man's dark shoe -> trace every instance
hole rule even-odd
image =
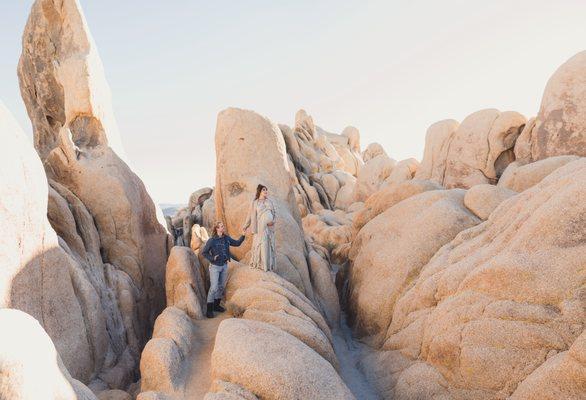
[[[214,314],[213,311],[214,307],[214,303],[207,303],[206,317],[209,318],[214,318]]]
[[[213,306],[214,306],[213,310],[221,313],[225,311],[225,309],[220,305],[221,299],[215,299],[214,302]]]

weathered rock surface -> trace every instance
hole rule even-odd
[[[191,212],[197,207],[201,207],[211,196],[214,189],[206,187],[207,188],[202,188],[197,190],[191,194],[189,200],[188,207]]]
[[[166,301],[167,307],[174,306],[182,310],[193,319],[200,319],[204,318],[203,308],[206,302],[206,297],[207,293],[204,285],[205,274],[202,270],[198,259],[190,248],[180,246],[176,246],[172,248],[167,264],[165,277]]]
[[[586,50],[574,56],[561,66],[557,70],[548,81],[543,95],[539,113],[529,128],[523,132],[515,149],[516,157],[524,162],[535,161],[554,156],[565,155],[571,155],[586,156]]]
[[[11,309],[0,309],[0,362],[0,398],[8,400],[97,400],[94,394],[80,382],[73,379],[65,367],[51,340],[37,320],[22,311]]]
[[[511,111],[503,112],[493,109],[486,109],[471,114],[459,125],[453,120],[440,121],[429,128],[426,138],[426,146],[420,171],[414,176],[419,179],[433,179],[447,188],[469,188],[477,184],[488,183],[495,184],[507,165],[515,160],[514,149],[515,142],[525,125],[526,119],[521,114]]]
[[[347,126],[340,135],[347,138],[347,141],[336,140],[338,137],[331,139],[333,146],[344,161],[344,170],[355,177],[364,163],[363,162],[360,152],[360,134],[358,129],[352,126]]]
[[[382,146],[378,143],[370,143],[366,148],[362,154],[362,157],[365,164],[374,158],[380,155],[387,155],[387,154]]]
[[[334,366],[337,366],[337,360],[332,347],[332,337],[330,329],[325,319],[312,302],[308,299],[294,286],[277,275],[272,273],[268,274],[245,266],[236,265],[232,268],[226,296],[228,309],[236,316],[269,323],[291,334],[312,348]],[[334,288],[333,281],[330,286]]]
[[[346,213],[340,210],[333,211],[329,210],[323,210],[316,214],[311,214],[303,218],[303,227],[306,234],[312,241],[327,249],[331,253],[339,252],[339,247],[344,245],[350,242],[352,238],[352,220],[354,213]]]
[[[504,201],[518,193],[503,187],[500,187],[488,184],[481,184],[474,186],[467,191],[464,200],[464,205],[479,218],[483,220],[487,220],[494,210]]]
[[[521,192],[537,184],[552,172],[566,164],[579,158],[578,156],[556,156],[537,161],[529,164],[523,165],[518,162],[511,163],[505,170],[497,185],[517,192]]]
[[[578,399],[585,396],[586,390],[586,334],[584,331],[574,342],[570,347],[569,350],[553,355],[548,354],[547,360],[539,367],[530,374],[517,388],[511,397],[512,400],[543,400],[566,399]]]
[[[383,183],[391,174],[396,165],[396,161],[392,159],[385,154],[380,154],[369,160],[361,169],[358,175],[355,190],[355,201],[365,201],[369,196],[378,191]]]
[[[125,391],[114,389],[116,390],[110,390],[104,391],[98,394],[97,398],[99,399],[97,400],[132,400],[132,396],[126,392]]]
[[[405,199],[373,219],[361,229],[352,244],[350,255],[352,262],[349,279],[350,289],[347,302],[350,320],[356,333],[361,336],[372,336],[375,343],[380,342],[390,324],[395,304],[409,287],[425,265],[439,248],[450,241],[461,231],[476,224],[480,221],[467,210],[463,203],[464,191],[456,189],[447,191],[443,190],[427,191]]]
[[[140,393],[137,397],[137,400],[174,400],[174,398],[173,397],[161,392],[149,391],[148,392],[144,392]]]
[[[60,280],[72,283],[79,306],[75,307],[62,302],[53,313],[42,319],[39,312],[26,305],[14,305],[39,318],[53,340],[66,365],[73,375],[85,382],[93,375],[113,388],[130,383],[136,368],[140,349],[150,334],[155,317],[164,307],[163,277],[168,245],[168,236],[164,227],[159,223],[156,209],[143,184],[126,164],[110,101],[110,92],[104,77],[102,65],[78,2],[73,0],[38,0],[34,3],[23,37],[23,49],[18,70],[22,95],[33,125],[35,146],[51,182],[49,217],[62,239],[60,243],[72,260],[67,268],[72,278]],[[86,328],[76,326],[77,336],[86,336],[86,349],[74,348],[74,344],[84,340],[68,338],[58,316],[61,308],[72,320],[79,319]],[[63,270],[68,264],[62,261],[43,260],[44,265],[60,263]],[[23,303],[33,303],[28,294],[21,294]]]
[[[420,166],[415,175],[415,179],[426,180],[431,180],[443,184],[446,174],[449,146],[459,126],[459,122],[449,119],[437,122],[431,125],[426,132],[425,145],[423,158]]]
[[[416,398],[424,393],[441,398],[470,399],[506,398],[514,394],[519,398],[551,398],[557,394],[570,395],[583,387],[584,365],[573,360],[583,360],[583,336],[586,314],[583,258],[586,250],[583,229],[584,203],[579,201],[586,193],[586,160],[581,159],[562,166],[535,186],[505,201],[486,222],[460,233],[452,242],[441,248],[413,280],[407,291],[398,298],[382,350],[363,361],[372,380],[386,396],[398,398]],[[568,373],[562,381],[553,383],[555,373]]]
[[[308,257],[311,276],[315,294],[315,300],[316,306],[322,313],[327,321],[329,326],[335,329],[339,326],[341,313],[338,293],[335,284],[335,277],[336,273],[332,268],[328,254],[328,250],[320,246],[313,243],[308,243],[309,253]]]
[[[394,186],[406,181],[413,179],[419,167],[419,162],[413,158],[409,158],[411,159],[402,160],[397,163],[389,175],[379,187],[382,188],[389,186]]]
[[[215,197],[217,217],[224,222],[230,235],[237,236],[247,217],[258,183],[268,186],[270,199],[275,204],[278,222],[275,226],[277,249],[277,273],[285,277],[312,298],[312,290],[305,253],[305,243],[294,195],[291,186],[293,180],[282,134],[278,127],[269,120],[251,111],[231,108],[219,113],[216,132],[217,171]],[[252,240],[248,237],[243,245],[233,249],[233,254],[241,259],[249,250]]]
[[[310,213],[314,213],[324,209],[345,209],[354,202],[354,188],[356,181],[356,177],[363,165],[360,149],[360,133],[355,127],[346,127],[340,135],[327,132],[315,125],[312,118],[302,109],[296,113],[294,130],[285,125],[279,126],[286,144],[287,155],[290,162],[290,173],[293,184],[293,190],[300,214],[303,217]]]
[[[298,339],[282,330],[264,322],[241,319],[229,319],[221,322],[216,338],[216,343],[212,357],[213,378],[238,384],[262,399],[354,399],[354,397],[331,365],[317,353]],[[288,357],[283,357],[283,348],[287,349]]]
[[[363,208],[356,213],[353,218],[353,227],[356,233],[367,223],[374,218],[401,201],[407,198],[425,191],[436,190],[442,189],[441,185],[432,181],[415,179],[403,182],[397,185],[387,186],[371,195],[366,201]]]
[[[99,307],[99,303],[89,290],[86,298],[78,298],[79,286],[72,272],[78,268],[75,261],[59,245],[57,236],[47,220],[48,184],[38,156],[14,119],[0,102],[0,133],[3,144],[0,148],[0,167],[2,208],[0,212],[0,265],[0,306],[19,309],[31,315],[39,321],[52,339],[67,368],[71,370],[76,378],[88,381],[98,361],[94,359],[94,349],[105,351],[107,347],[102,347],[105,338],[103,315],[99,313],[95,316],[98,326],[86,326],[84,315],[86,303],[79,303],[85,299],[90,306]],[[93,334],[101,338],[92,346]],[[92,332],[90,328],[98,329]]]
[[[252,393],[241,386],[236,384],[219,380],[213,381],[212,391],[206,394],[203,400],[258,400],[258,398]]]
[[[175,307],[171,306],[166,308],[156,321],[152,339],[148,341],[142,353],[140,362],[141,382],[141,392],[159,392],[171,396],[177,396],[182,394],[185,383],[185,372],[189,367],[185,364],[194,343],[193,337],[194,327],[192,322],[185,312]]]

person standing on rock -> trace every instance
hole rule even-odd
[[[274,204],[268,197],[269,192],[266,186],[259,184],[257,187],[255,199],[253,200],[248,217],[243,228],[245,233],[249,226],[254,236],[251,252],[252,250],[250,266],[266,271],[270,271],[274,270],[276,263],[275,240],[275,234],[274,227],[276,220],[276,214]]]
[[[245,238],[245,230],[243,230],[240,238],[236,240],[225,234],[225,228],[223,223],[219,221],[213,226],[212,236],[206,243],[202,252],[203,256],[210,261],[209,273],[210,277],[210,287],[207,297],[207,301],[206,318],[214,318],[214,311],[221,312],[226,311],[220,304],[224,294],[228,271],[228,261],[233,258],[229,250],[230,246],[240,246]]]

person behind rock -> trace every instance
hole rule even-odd
[[[216,222],[213,228],[212,236],[206,243],[202,252],[203,256],[210,261],[209,271],[210,279],[210,287],[207,297],[207,301],[206,318],[214,318],[214,311],[223,312],[226,310],[220,305],[221,300],[223,296],[227,279],[228,268],[227,264],[230,259],[233,259],[229,249],[230,246],[240,246],[245,238],[244,229],[240,238],[236,240],[225,234],[225,228],[223,222]]]
[[[274,204],[268,197],[268,190],[266,186],[259,184],[256,191],[256,195],[251,205],[251,208],[243,229],[245,233],[249,226],[254,236],[251,252],[252,250],[250,266],[266,271],[270,271],[274,270],[276,262],[275,241],[275,234],[274,227],[276,220],[276,214]]]

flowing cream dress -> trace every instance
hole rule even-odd
[[[271,200],[267,199],[263,200],[258,199],[253,201],[251,207],[244,229],[251,227],[251,230],[254,235],[251,251],[251,259],[250,266],[266,271],[273,271],[276,263],[275,242],[275,237],[274,224],[276,220],[276,214],[274,205]],[[267,225],[273,221],[273,226]]]

